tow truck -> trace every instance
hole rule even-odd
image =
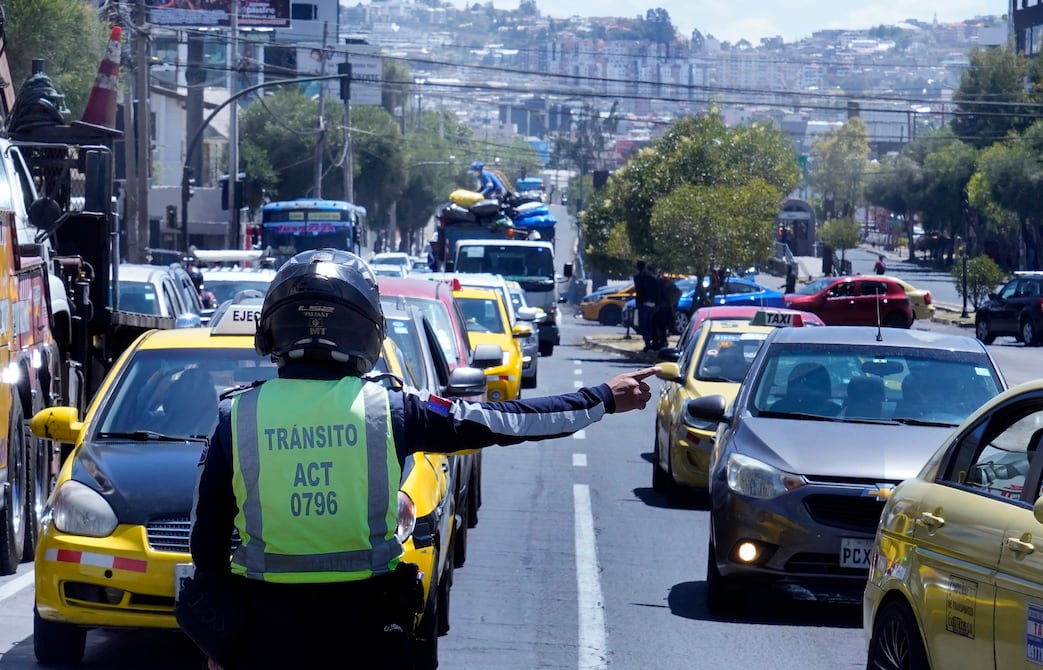
[[[174,319],[120,311],[118,303],[118,226],[112,203],[114,142],[121,132],[86,120],[69,123],[39,111],[44,107],[61,108],[60,100],[49,99],[42,61],[15,97],[11,86],[0,87],[0,112],[4,126],[0,135],[0,462],[0,574],[14,574],[20,562],[34,558],[41,518],[61,466],[72,445],[31,434],[26,419],[45,408],[59,405],[76,407],[81,415],[116,357],[146,329],[174,327]],[[0,78],[11,82],[3,34],[0,30]],[[111,46],[98,73],[116,68]],[[115,53],[118,60],[119,30],[114,27]]]

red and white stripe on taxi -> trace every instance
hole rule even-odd
[[[93,567],[131,571],[141,573],[147,572],[147,561],[143,560],[98,553],[63,549],[52,549],[45,550],[45,561],[70,563]]]

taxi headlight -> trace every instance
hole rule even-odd
[[[510,352],[504,351],[502,355],[502,366],[509,366],[511,359]]]
[[[730,489],[739,494],[754,498],[766,499],[775,497],[805,485],[806,480],[801,476],[785,472],[758,460],[739,454],[730,454],[726,464],[727,484]]]
[[[395,535],[401,544],[406,542],[411,536],[415,527],[416,520],[415,505],[409,496],[404,492],[400,490],[398,493],[398,523]]]
[[[93,489],[77,481],[68,481],[56,491],[52,515],[54,526],[62,532],[76,535],[92,537],[106,537],[114,531],[118,523],[116,515],[105,499]]]

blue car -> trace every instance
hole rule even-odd
[[[712,305],[751,305],[767,307],[786,307],[782,291],[769,288],[749,279],[733,276],[725,278],[721,291],[714,297]],[[678,286],[683,292],[675,308],[674,317],[674,334],[684,333],[694,309],[693,304],[696,290],[695,279],[687,279],[676,282]],[[628,315],[633,313],[635,306],[634,300],[630,300],[626,305],[624,313],[624,325]]]

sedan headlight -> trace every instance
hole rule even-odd
[[[395,535],[400,543],[405,543],[411,536],[415,528],[416,518],[415,504],[407,494],[400,490],[398,493],[398,522]]]
[[[730,454],[726,464],[727,483],[730,489],[742,495],[755,498],[766,499],[775,497],[796,489],[806,484],[806,480],[801,476],[785,472],[758,460],[739,454]]]
[[[68,481],[56,491],[52,515],[54,526],[62,532],[76,535],[92,537],[107,537],[117,528],[118,520],[110,505],[98,492],[77,481]]]

